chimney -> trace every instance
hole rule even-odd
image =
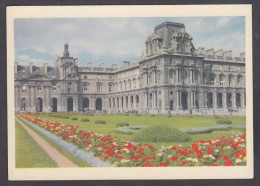
[[[47,74],[48,72],[48,63],[44,63],[44,73]]]
[[[122,61],[122,67],[126,67],[130,65],[130,62],[128,61]]]
[[[33,63],[29,63],[29,72],[32,73],[33,71]]]
[[[92,68],[92,64],[94,63],[90,62],[87,64],[88,69],[89,68]]]
[[[105,63],[101,63],[99,66],[99,68],[105,69],[106,68]]]
[[[78,66],[78,58],[75,58],[74,61],[75,65]]]
[[[206,50],[206,55],[209,56],[214,56],[214,49],[212,48],[213,49]]]
[[[217,50],[219,51],[215,51],[215,58],[220,59],[222,59],[223,55],[223,50]]]
[[[112,67],[114,70],[118,68],[117,65],[118,64],[112,64]]]
[[[231,60],[232,58],[232,51],[230,50],[225,52],[224,53],[224,59]]]
[[[14,65],[14,73],[17,73],[17,70],[18,62],[15,62]]]
[[[240,54],[240,58],[243,60],[245,60],[245,52],[241,53]]]

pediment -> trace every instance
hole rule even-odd
[[[50,78],[44,75],[35,75],[30,77],[29,76],[28,80],[34,80],[41,81],[48,80],[52,80]]]

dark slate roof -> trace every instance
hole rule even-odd
[[[30,67],[27,65],[17,65],[17,73],[15,73],[15,77],[19,79],[27,79],[33,76],[38,75],[43,75],[49,77],[51,79],[59,79],[59,76],[58,67],[54,66],[48,66],[47,69],[47,75],[44,71],[44,66],[34,66],[33,64],[33,71],[34,72],[30,73]]]

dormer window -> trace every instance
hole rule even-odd
[[[68,93],[70,93],[72,88],[72,82],[68,82]]]
[[[109,92],[112,92],[112,84],[109,84]]]
[[[53,84],[52,89],[55,93],[56,91],[56,84]]]
[[[83,91],[86,92],[88,89],[88,85],[86,83],[83,87]]]
[[[42,88],[43,87],[39,84],[38,83],[37,88],[38,92],[41,92]]]
[[[22,87],[22,91],[26,91],[27,89],[27,87],[25,83]]]

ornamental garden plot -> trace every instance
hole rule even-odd
[[[236,135],[219,137],[209,140],[199,140],[191,142],[189,145],[170,145],[166,147],[156,147],[147,142],[137,143],[127,141],[113,135],[105,135],[82,129],[76,125],[64,124],[60,122],[47,120],[39,117],[25,114],[20,114],[21,117],[44,129],[64,140],[72,144],[85,151],[86,153],[91,152],[97,157],[118,167],[156,167],[173,166],[171,167],[180,166],[246,166],[246,139],[245,130],[237,130]]]

